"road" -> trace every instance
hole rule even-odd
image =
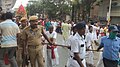
[[[67,60],[69,57],[68,49],[66,49],[68,48],[58,47],[58,51],[60,59],[60,64],[57,66],[54,67],[65,67],[65,66],[67,62]],[[94,52],[94,65],[96,66],[99,59],[99,54],[101,53],[97,52]],[[62,35],[58,34],[57,39],[57,43],[60,44],[64,44],[65,43],[63,39]]]
[[[59,55],[60,63],[58,66],[53,66],[56,67],[65,67],[65,66],[67,62],[68,56],[69,58],[69,53],[67,48],[62,47],[58,47],[58,51]],[[64,45],[64,41],[62,35],[58,34],[57,39],[57,43],[63,45]],[[97,63],[99,58],[99,52],[94,52],[94,65],[96,66]],[[7,66],[9,67],[9,65]],[[30,65],[29,67],[31,67]],[[46,65],[46,67],[47,67],[47,66]]]
[[[68,53],[68,49],[67,48],[59,47],[58,48],[58,52],[60,60],[59,59],[60,64],[57,66],[53,66],[56,67],[65,67],[65,65],[66,65],[69,54]],[[62,35],[58,34],[57,39],[57,43],[61,45],[65,44],[64,43],[64,41]],[[7,67],[10,67],[8,64]],[[30,64],[29,67],[31,67]],[[46,66],[46,65],[45,64],[45,66]]]

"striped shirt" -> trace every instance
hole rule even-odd
[[[16,47],[17,45],[17,38],[16,37],[17,33],[21,33],[20,32],[18,25],[11,20],[9,19],[7,20],[6,20],[0,23],[0,27],[1,41],[1,46],[2,48],[9,47]]]

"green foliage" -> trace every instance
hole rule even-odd
[[[63,18],[64,15],[72,13],[71,12],[71,2],[68,0],[42,0],[44,1],[40,0],[42,1],[37,1],[33,2],[35,1],[29,2],[29,3],[26,8],[28,15],[35,15],[36,13],[41,14],[49,15],[47,16],[50,18]]]
[[[75,18],[75,20],[80,18],[81,17],[80,14],[80,12],[83,17],[81,18],[83,19],[87,16],[85,15],[90,15],[90,10],[93,4],[96,0],[81,0],[81,3],[80,0],[71,0],[73,1],[69,0],[43,0],[33,1],[35,0],[31,1],[31,0],[30,1],[26,8],[28,15],[36,15],[36,13],[40,15],[41,14],[43,14],[44,19],[45,18],[44,15],[46,15],[50,18],[56,18],[64,20],[66,15],[73,15],[73,18]]]
[[[33,4],[28,4],[26,8],[28,15],[35,15],[37,13],[41,13],[42,11],[42,4],[41,6],[40,2],[33,2]],[[39,9],[39,7],[40,7],[40,8]]]

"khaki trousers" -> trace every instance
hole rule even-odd
[[[23,49],[18,48],[18,50],[16,52],[16,62],[17,60],[18,67],[22,67],[22,61],[23,63],[22,55],[22,51]]]
[[[35,46],[28,46],[28,52],[30,59],[31,67],[37,67],[36,64],[36,60],[38,64],[38,67],[44,67],[44,63],[43,54],[43,49],[39,46],[33,47]]]

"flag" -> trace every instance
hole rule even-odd
[[[17,16],[26,17],[27,14],[25,9],[23,5],[21,4],[16,13]]]

